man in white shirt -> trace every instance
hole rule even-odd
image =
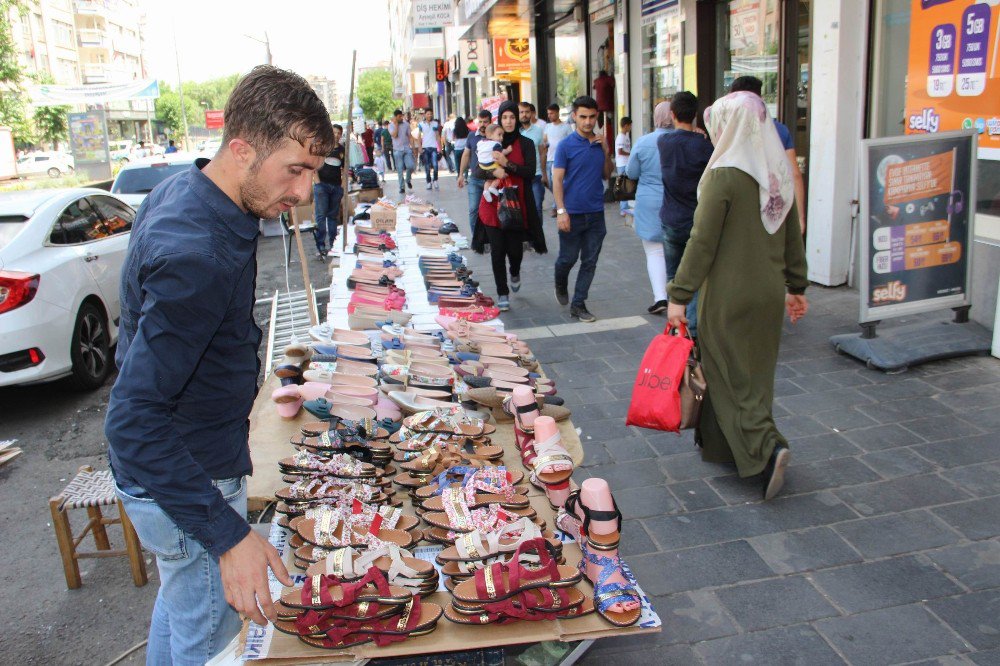
[[[439,189],[438,178],[438,154],[441,148],[440,124],[433,118],[433,110],[429,108],[424,111],[424,119],[418,124],[424,163],[427,190]]]
[[[399,182],[399,194],[403,195],[407,186],[412,190],[412,174],[414,170],[414,155],[410,145],[410,124],[405,120],[402,109],[395,109],[393,119],[389,126],[389,130],[392,140],[393,160],[398,172]]]
[[[631,150],[631,141],[630,134],[632,123],[630,117],[625,116],[620,119],[620,130],[615,141],[615,166],[618,174],[623,174],[626,168]],[[624,217],[627,213],[628,209],[628,201],[620,201],[620,215]]]
[[[543,219],[542,214],[544,191],[542,180],[543,167],[540,152],[540,147],[543,135],[543,126],[538,124],[534,105],[528,102],[519,102],[519,111],[520,133],[531,140],[535,146],[536,172],[532,180],[531,185],[539,220]]]
[[[542,182],[545,187],[552,189],[552,176],[553,164],[555,157],[556,148],[559,142],[570,134],[573,130],[571,125],[562,121],[560,114],[560,108],[558,104],[552,103],[547,108],[548,123],[544,125],[542,141],[539,146],[540,162],[545,165],[541,175]],[[552,218],[556,216],[555,201],[551,211]]]

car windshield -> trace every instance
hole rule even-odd
[[[26,218],[22,216],[0,216],[0,250],[4,249],[25,227]]]
[[[120,172],[111,191],[118,194],[147,194],[161,182],[172,175],[190,169],[190,163],[173,163],[169,164],[165,163],[142,168],[126,169]]]

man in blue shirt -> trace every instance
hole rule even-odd
[[[697,187],[713,152],[713,146],[706,136],[696,131],[694,124],[698,108],[697,98],[687,90],[675,94],[671,101],[671,115],[675,131],[661,135],[657,141],[664,191],[660,217],[664,240],[665,257],[668,283],[674,278],[690,236],[697,204]],[[697,293],[687,307],[688,330],[692,337],[696,335]]]
[[[570,315],[584,322],[594,322],[597,318],[587,310],[585,302],[589,294],[606,231],[604,211],[604,181],[613,173],[613,160],[601,134],[595,132],[598,116],[597,103],[592,97],[580,96],[572,104],[575,131],[559,142],[556,150],[553,167],[553,193],[557,208],[557,222],[560,244],[559,254],[555,264],[555,288],[557,301],[562,305],[571,304]],[[573,296],[571,303],[568,294],[568,275],[579,258],[580,264]]]
[[[790,164],[794,183],[795,200],[799,218],[799,222],[803,237],[806,232],[806,215],[804,179],[799,165],[792,135],[788,127],[774,118],[774,125],[784,148]],[[730,92],[745,91],[751,92],[760,97],[762,93],[763,83],[758,77],[746,75],[735,79],[730,86]]]
[[[165,149],[164,154],[170,154],[177,153],[178,151],[174,140],[169,140],[167,149]]]
[[[465,149],[462,154],[457,184],[460,189],[468,184],[468,193],[470,238],[474,237],[475,229],[478,218],[479,203],[483,193],[485,181],[475,176],[478,163],[476,146],[483,137],[485,129],[492,121],[492,115],[489,110],[483,109],[478,112],[478,124],[477,133],[469,135]],[[468,173],[468,179],[464,176]]]
[[[305,80],[293,73],[262,65],[245,76],[234,89],[225,108],[226,124],[221,148],[211,161],[200,159],[191,168],[164,181],[145,200],[134,223],[121,280],[122,311],[116,361],[120,372],[111,393],[106,422],[110,462],[119,495],[144,546],[156,556],[161,584],[154,607],[146,652],[148,664],[204,664],[229,643],[240,627],[240,612],[261,625],[276,618],[268,586],[268,568],[286,585],[292,584],[276,550],[247,525],[245,477],[252,472],[248,442],[248,418],[257,388],[261,332],[254,320],[258,220],[275,218],[309,197],[313,175],[335,143],[327,110]]]

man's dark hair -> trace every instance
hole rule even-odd
[[[226,145],[235,138],[242,138],[254,148],[257,154],[257,162],[264,161],[287,137],[304,146],[311,140],[310,153],[317,156],[328,154],[333,147],[333,131],[328,111],[304,78],[292,72],[267,65],[261,65],[254,68],[240,80],[228,99],[224,110],[225,126],[222,144]]]
[[[572,104],[572,109],[575,113],[579,108],[584,108],[596,111],[598,110],[597,102],[594,98],[587,96],[580,96],[575,99]]]
[[[169,140],[168,145],[170,146],[174,146],[175,144],[174,140]]]
[[[631,118],[627,116],[623,116],[620,120],[620,127],[623,128],[627,125],[631,125],[632,124],[632,120]]]
[[[747,91],[755,94],[761,97],[763,82],[755,76],[745,75],[737,78],[733,81],[730,87],[730,92]]]
[[[529,102],[523,101],[522,101],[517,104],[521,107],[523,107],[530,110],[532,106]]]
[[[680,91],[675,94],[671,101],[670,108],[677,120],[684,123],[691,123],[696,119],[698,108],[698,102],[696,96],[688,91]]]
[[[402,110],[397,108],[393,113],[393,116],[399,116],[403,115],[403,111]]]
[[[338,130],[342,132],[343,132],[343,128],[341,125],[337,124],[333,124],[332,127],[332,129]]]
[[[488,119],[492,120],[492,112],[486,109],[483,109],[478,112],[478,118],[483,119]]]
[[[602,69],[602,70],[599,71],[599,76],[608,76],[608,72],[607,71]]]
[[[549,110],[560,112],[561,108],[557,103],[553,103],[547,106],[548,111]]]
[[[145,145],[145,142],[141,140],[139,142],[139,146],[142,147],[146,146]]]

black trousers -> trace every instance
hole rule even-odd
[[[509,294],[507,275],[509,261],[509,273],[513,276],[519,276],[523,253],[524,234],[522,231],[504,232],[497,227],[484,226],[490,247],[492,268],[498,296],[505,296]]]

